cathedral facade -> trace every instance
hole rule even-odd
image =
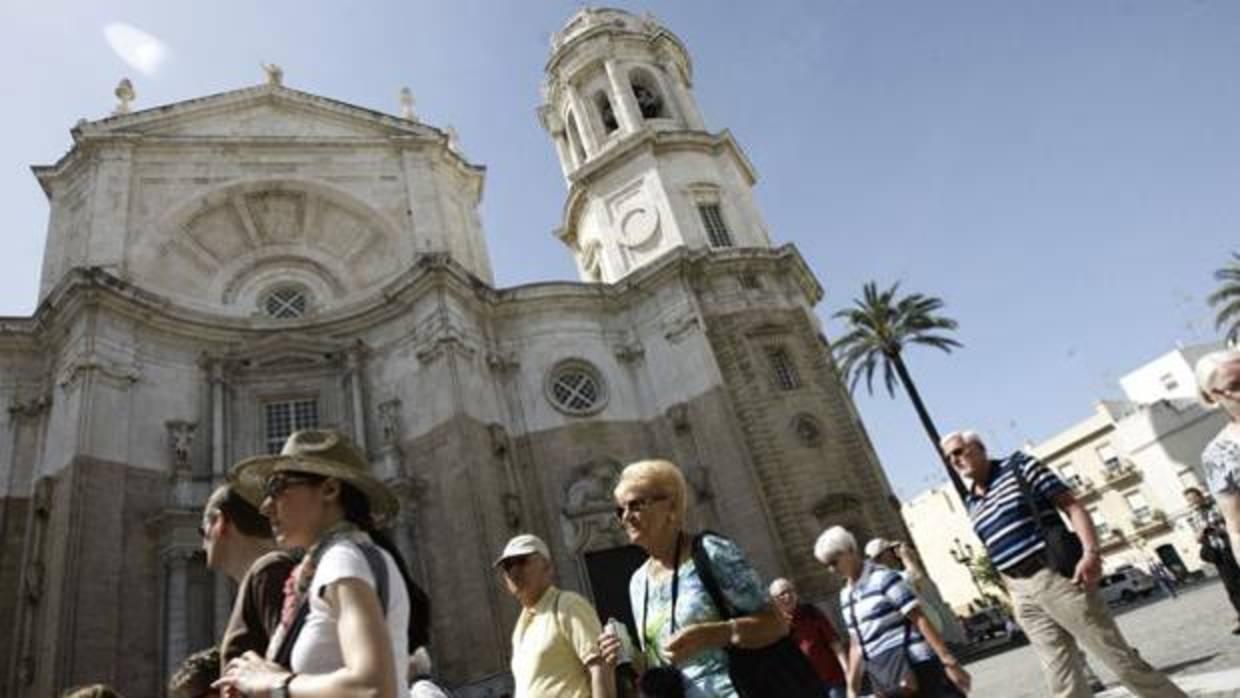
[[[902,535],[898,509],[813,313],[823,289],[794,247],[775,244],[752,195],[757,172],[730,133],[708,131],[692,92],[692,64],[682,41],[648,17],[594,9],[580,11],[553,39],[540,114],[569,186],[558,236],[577,262],[581,280],[496,288],[478,213],[485,172],[459,154],[451,134],[420,122],[410,108],[391,116],[285,87],[275,68],[262,85],[145,110],[120,113],[73,127],[73,147],[56,164],[33,168],[51,206],[39,301],[33,317],[0,319],[0,567],[0,653],[0,694],[43,697],[75,683],[108,681],[130,696],[160,696],[168,673],[187,653],[213,643],[226,619],[233,589],[204,566],[197,530],[203,501],[234,462],[277,449],[293,429],[319,425],[349,432],[403,502],[395,536],[433,602],[432,651],[445,681],[469,695],[499,695],[506,682],[510,633],[517,611],[490,566],[509,536],[530,530],[550,542],[561,584],[591,597],[605,616],[627,617],[627,576],[638,560],[612,516],[611,486],[625,462],[663,456],[683,466],[692,487],[691,520],[737,539],[764,574],[792,576],[810,598],[827,595],[834,582],[809,554],[817,532],[839,522],[867,535]]]

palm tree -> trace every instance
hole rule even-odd
[[[879,291],[874,281],[864,284],[862,298],[854,299],[853,306],[835,313],[833,317],[844,320],[849,331],[834,344],[836,357],[851,390],[855,390],[857,384],[864,375],[868,392],[873,393],[873,377],[881,366],[883,382],[890,396],[894,397],[897,379],[907,393],[936,452],[943,459],[939,445],[940,436],[925,406],[903,359],[903,350],[910,345],[925,345],[948,352],[963,345],[945,334],[958,328],[956,321],[936,313],[944,306],[940,299],[916,293],[898,297],[899,284],[895,283],[885,291]],[[957,473],[944,461],[946,472],[963,501],[965,492],[964,485]]]
[[[1217,307],[1216,328],[1221,330],[1226,328],[1226,337],[1229,342],[1235,342],[1240,339],[1240,252],[1232,252],[1232,259],[1228,264],[1214,272],[1214,277],[1223,285],[1208,298],[1209,305]]]

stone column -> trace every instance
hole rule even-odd
[[[346,352],[346,378],[349,382],[350,402],[352,410],[352,425],[354,441],[362,453],[367,453],[363,389],[362,384],[363,377],[362,366],[365,346],[359,341]]]
[[[181,548],[172,548],[164,552],[165,596],[164,600],[165,676],[170,676],[190,652],[189,641],[187,604],[189,587],[188,578],[189,561],[194,551]]]
[[[600,148],[599,140],[593,128],[593,121],[589,116],[588,108],[575,85],[566,84],[564,88],[577,124],[578,134],[582,141],[582,145],[588,157],[593,157],[599,152]]]
[[[221,361],[215,361],[209,366],[211,391],[212,427],[212,474],[215,479],[223,479],[229,466],[226,456],[226,408],[227,390],[224,367]]]
[[[632,133],[641,129],[643,122],[639,108],[627,77],[623,73],[623,67],[614,59],[607,59],[604,64],[612,95],[613,109],[622,130],[626,133]]]
[[[673,66],[670,70],[659,71],[666,77],[665,84],[670,84],[672,94],[686,123],[687,128],[691,130],[706,131],[706,126],[704,120],[688,87],[683,75],[679,69]]]

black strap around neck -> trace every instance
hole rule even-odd
[[[677,532],[674,555],[671,600],[671,633],[676,633],[676,605],[678,594],[679,571],[683,533]],[[644,587],[644,594],[642,616],[639,637],[645,650],[645,643],[646,625],[648,614],[650,575],[649,562]]]

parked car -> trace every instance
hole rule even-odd
[[[1007,631],[1005,620],[1007,616],[998,608],[984,608],[962,620],[969,642],[974,643],[1005,635]]]
[[[1155,580],[1147,573],[1130,565],[1118,567],[1114,572],[1105,575],[1100,579],[1099,587],[1104,600],[1109,604],[1126,604],[1134,602],[1139,598],[1148,596],[1156,590],[1157,586]]]

